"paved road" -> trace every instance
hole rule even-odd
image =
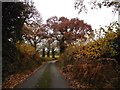
[[[2,87],[2,57],[0,56],[0,90],[1,90]],[[1,55],[1,54],[0,54]]]
[[[64,78],[58,71],[55,64],[55,61],[50,61],[47,63],[36,72],[32,75],[26,80],[22,83],[15,87],[18,88],[36,88],[36,86],[39,86],[37,88],[69,88],[68,82],[64,79]]]

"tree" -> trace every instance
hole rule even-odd
[[[50,27],[53,33],[51,35],[57,39],[59,41],[60,53],[63,53],[64,52],[66,47],[70,44],[75,42],[77,39],[86,40],[86,36],[85,36],[86,34],[91,35],[89,34],[93,31],[91,27],[91,26],[83,22],[85,21],[81,20],[77,19],[79,18],[74,18],[70,20],[64,17],[57,18],[56,16],[49,18],[47,21],[48,26]]]
[[[45,49],[47,41],[45,38],[43,39],[42,39],[41,43],[42,53],[42,57],[45,57]]]
[[[55,50],[58,46],[58,41],[56,39],[52,42],[51,46],[52,50],[52,58],[55,58]]]
[[[113,53],[112,57],[115,58],[118,62],[120,65],[120,59],[119,61],[120,55],[120,25],[116,22],[111,23],[107,28],[108,28],[108,31],[106,31],[105,36],[106,39],[107,37],[109,44],[110,42],[111,47],[115,50],[114,51],[118,52],[115,54]],[[113,51],[113,50],[112,49],[112,51]]]
[[[47,48],[47,57],[50,57],[50,54],[51,44],[53,41],[53,39],[52,38],[48,38],[47,41],[47,46],[46,44]]]
[[[41,42],[41,39],[44,38],[45,34],[45,32],[43,28],[41,27],[43,26],[37,26],[33,24],[29,25],[24,25],[23,29],[22,34],[23,39],[29,43],[34,47],[35,47],[36,51],[37,49],[37,44]]]
[[[24,24],[24,27],[22,29],[22,38],[28,42],[34,47],[36,48],[34,49],[37,49],[37,45],[41,40],[42,37],[44,33],[43,34],[44,30],[42,24],[42,18],[40,14],[37,10],[35,6],[32,5],[31,11],[32,13],[32,17],[30,14],[29,19],[28,18]]]
[[[10,74],[15,72],[15,69],[14,68],[18,66],[14,64],[16,63],[14,62],[17,62],[17,57],[18,53],[17,55],[16,43],[17,41],[21,41],[22,39],[21,33],[22,29],[23,26],[25,22],[27,23],[30,18],[34,15],[33,10],[34,10],[34,6],[32,2],[3,2],[2,5],[2,37],[3,35],[2,40],[2,45],[3,53],[2,51],[3,67],[3,81],[5,77]],[[15,67],[10,70],[8,69],[10,69],[10,65],[12,65]]]
[[[86,2],[91,6],[91,9],[97,9],[103,7],[103,6],[108,7],[113,7],[113,12],[119,11],[120,5],[120,4],[119,0],[91,0],[93,1],[90,0]],[[86,6],[87,6],[85,2],[87,1],[85,0],[75,0],[74,6],[76,7],[74,8],[79,10],[78,14],[79,13],[83,11],[87,13],[88,9]]]

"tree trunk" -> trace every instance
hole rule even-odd
[[[65,48],[64,38],[62,38],[59,43],[60,50],[60,54],[64,53],[66,46]]]
[[[52,58],[55,58],[55,52],[53,47],[52,50]]]
[[[48,49],[47,53],[47,57],[50,57],[50,49]]]
[[[42,51],[42,57],[45,57],[45,48],[43,48]]]

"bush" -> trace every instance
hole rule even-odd
[[[114,45],[113,43],[115,38],[117,38],[117,36],[115,32],[110,32],[106,34],[106,37],[102,38],[99,39],[93,42],[90,42],[85,45],[79,45],[81,46],[77,45],[72,45],[67,48],[63,55],[64,56],[63,60],[64,58],[64,63],[65,65],[70,64],[74,64],[74,62],[81,60],[95,60],[99,58],[115,58],[119,55],[119,51],[114,48],[113,45]]]
[[[64,54],[62,56],[64,61],[64,65],[70,64],[74,64],[76,59],[75,58],[75,54],[77,54],[77,52],[75,51],[77,51],[75,46],[69,46],[66,50]]]
[[[110,24],[112,25],[108,27],[108,31],[106,33],[103,29],[105,35],[101,37],[100,37],[96,40],[89,41],[88,43],[83,43],[85,44],[80,43],[80,45],[69,45],[66,50],[60,58],[61,62],[61,65],[63,65],[63,68],[64,72],[72,72],[73,74],[74,79],[75,79],[79,82],[83,83],[83,84],[91,86],[97,88],[95,87],[99,88],[103,87],[110,88],[116,88],[120,87],[119,85],[120,79],[120,65],[119,67],[120,61],[120,27],[114,24]],[[114,31],[115,30],[117,31]]]
[[[92,60],[80,61],[75,64],[73,68],[73,75],[76,80],[84,84],[85,85],[90,85],[95,88],[105,88],[103,87],[111,88],[115,88],[119,86],[114,86],[116,85],[110,82],[113,82],[117,84],[120,81],[115,80],[118,78],[118,65],[116,61],[117,60],[109,59],[104,59],[104,61],[100,59],[99,60],[93,61]]]
[[[3,67],[3,81],[4,81],[6,77],[12,74],[14,74],[20,72],[24,72],[26,70],[31,70],[37,67],[37,66],[41,65],[42,61],[41,61],[39,52],[35,51],[35,48],[29,44],[26,44],[23,42],[19,43],[17,43],[16,46],[16,50],[15,55],[16,55],[15,57],[17,58],[9,58],[5,57],[4,59],[4,63],[5,65]],[[10,62],[11,59],[11,64]],[[13,61],[14,59],[14,63]]]

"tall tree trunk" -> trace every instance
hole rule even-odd
[[[50,57],[50,49],[48,49],[47,53],[47,57]]]
[[[53,47],[52,50],[52,58],[55,58],[55,52]]]
[[[48,46],[47,50],[48,48],[47,53],[47,57],[50,57],[50,44],[49,42]]]
[[[42,51],[42,57],[45,57],[45,48],[43,48]]]
[[[60,50],[60,54],[64,53],[66,46],[65,48],[64,37],[60,40],[59,44]]]

